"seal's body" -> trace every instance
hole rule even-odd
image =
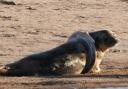
[[[58,75],[73,74],[77,74],[89,72],[92,68],[95,62],[95,46],[94,41],[91,36],[87,33],[77,32],[74,37],[71,37],[70,40],[69,40],[63,44],[57,47],[47,51],[38,53],[37,54],[33,54],[22,59],[16,62],[9,64],[5,65],[4,67],[0,68],[0,75],[13,76],[20,76],[37,75]],[[78,56],[82,54],[82,55],[86,55],[86,57],[82,58],[82,63],[84,59],[84,65],[82,64],[81,66],[81,58]],[[86,59],[86,64],[85,62]]]

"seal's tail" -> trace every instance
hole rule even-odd
[[[10,68],[6,66],[2,66],[1,68],[0,66],[0,76],[24,76],[31,75],[31,74],[22,70],[18,69]]]
[[[7,70],[6,70],[4,66],[0,67],[0,74],[1,76],[4,75],[2,76],[6,75]]]
[[[0,66],[0,76],[9,76],[11,73],[11,69],[10,68],[6,66],[2,66],[1,68]]]

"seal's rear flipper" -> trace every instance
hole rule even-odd
[[[0,68],[0,76],[26,76],[33,75],[29,73],[21,70],[19,69],[14,69],[7,66],[3,66],[1,67]]]

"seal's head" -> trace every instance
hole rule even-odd
[[[115,46],[118,42],[118,40],[116,34],[114,32],[107,30],[99,30],[101,31],[91,32],[90,34],[93,38],[95,41],[96,48],[102,50],[103,51],[111,47]]]

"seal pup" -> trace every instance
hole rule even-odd
[[[104,56],[109,49],[114,46],[118,43],[118,39],[115,33],[109,30],[99,30],[101,31],[91,32],[89,34],[95,41],[96,52],[96,56],[95,63],[91,71],[92,72],[97,73],[101,71],[100,66],[100,65],[102,61]]]

